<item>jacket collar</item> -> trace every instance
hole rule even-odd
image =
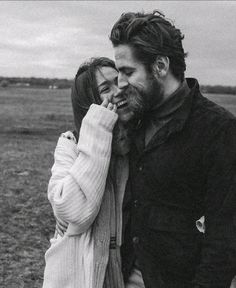
[[[152,122],[157,123],[161,120],[164,119],[168,118],[172,118],[174,114],[183,103],[185,98],[189,93],[190,92],[190,88],[189,88],[186,80],[184,80],[180,87],[172,94],[171,94],[169,98],[160,105],[156,107],[153,108],[152,111],[149,111],[148,117]]]
[[[165,142],[169,137],[169,136],[182,130],[189,115],[191,110],[192,104],[193,96],[196,90],[199,90],[199,86],[197,80],[192,78],[187,78],[183,83],[172,95],[165,103],[150,113],[150,119],[146,119],[147,121],[151,121],[154,123],[160,121],[165,121],[165,123],[156,133],[144,149],[144,134],[145,136],[144,127],[144,123],[141,123],[136,132],[136,137],[135,144],[139,152],[143,151],[148,151],[161,144]]]

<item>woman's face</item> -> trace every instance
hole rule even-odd
[[[95,74],[98,87],[99,94],[102,101],[106,98],[111,102],[113,103],[113,98],[120,93],[120,90],[117,85],[117,79],[118,73],[114,68],[110,67],[100,67],[96,72]]]
[[[114,68],[110,67],[105,67],[105,66],[98,69],[95,74],[99,92],[101,100],[102,100],[103,102],[106,97],[111,103],[116,104],[117,108],[117,113],[121,122],[128,122],[133,116],[133,112],[128,108],[126,97],[124,93],[119,89],[117,84],[118,72]]]

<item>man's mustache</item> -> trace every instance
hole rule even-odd
[[[125,89],[124,93],[128,104],[133,111],[138,114],[143,114],[146,109],[146,104],[147,104],[145,100],[146,99],[146,95],[144,91],[130,84],[129,84],[127,88]]]

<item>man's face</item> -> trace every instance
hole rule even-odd
[[[114,47],[116,65],[119,72],[118,79],[118,87],[123,90],[126,96],[128,105],[130,110],[133,111],[136,117],[142,117],[143,113],[150,110],[154,106],[159,102],[162,97],[162,88],[158,80],[154,77],[153,73],[147,71],[147,70],[143,63],[139,61],[134,57],[132,48],[127,45],[119,45],[116,47]]]

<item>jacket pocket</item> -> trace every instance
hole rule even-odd
[[[166,271],[169,271],[173,274],[180,275],[177,277],[182,277],[190,280],[193,277],[195,268],[198,264],[200,260],[201,242],[202,233],[197,230],[194,217],[192,215],[188,215],[176,210],[170,210],[170,208],[153,206],[150,210],[148,221],[148,235],[146,240],[146,244],[155,256],[155,261],[162,264]]]
[[[151,207],[151,208],[148,220],[148,225],[150,229],[161,231],[173,232],[191,234],[199,233],[196,227],[196,219],[192,215],[176,210],[171,209],[164,207],[155,206]]]

